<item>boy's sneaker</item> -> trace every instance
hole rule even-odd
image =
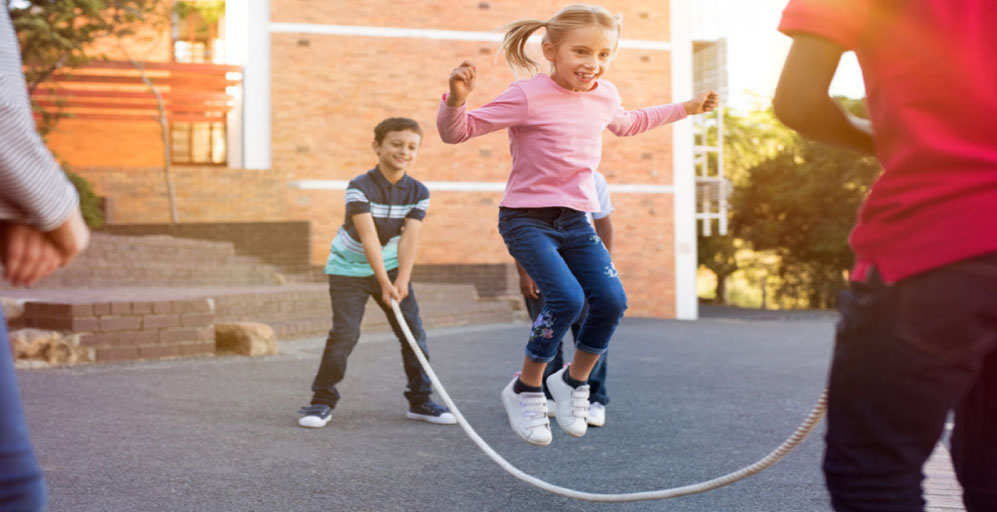
[[[310,404],[312,405],[302,407],[298,412],[302,415],[298,421],[299,426],[307,428],[320,428],[326,426],[331,419],[332,409],[330,406],[323,404]]]
[[[517,375],[502,391],[501,396],[511,427],[518,437],[531,444],[543,446],[550,444],[552,437],[546,407],[546,399],[543,392],[525,392],[517,394],[513,391],[513,387],[518,377]]]
[[[410,404],[410,408],[406,413],[407,418],[415,420],[420,420],[436,424],[456,424],[458,419],[450,412],[448,408],[428,400],[417,404]]]
[[[547,415],[549,418],[556,417],[556,402],[549,398],[546,400],[547,408]]]
[[[589,385],[585,384],[576,388],[572,387],[563,380],[563,376],[568,368],[563,368],[548,377],[546,382],[556,404],[556,420],[558,424],[564,431],[573,436],[580,437],[586,433],[589,404]]]
[[[596,402],[591,402],[589,406],[587,424],[594,427],[602,427],[605,423],[605,407],[602,403]]]

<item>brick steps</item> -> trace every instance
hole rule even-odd
[[[253,258],[237,256],[230,243],[175,238],[163,235],[141,236],[123,236],[94,233],[89,247],[70,267],[59,271],[38,283],[39,288],[115,287],[138,286],[232,286],[266,284],[276,284],[280,271],[271,265],[264,264]]]
[[[327,280],[319,273],[286,276],[278,286],[275,267],[258,262],[255,258],[236,255],[230,243],[179,239],[166,236],[120,236],[95,233],[90,249],[70,266],[29,290],[0,288],[0,296],[25,300],[24,327],[80,333],[80,345],[92,349],[96,362],[214,354],[214,323],[244,321],[267,323],[273,328],[279,339],[326,335],[332,324]],[[472,324],[509,322],[516,319],[510,301],[480,301],[474,283],[413,283],[425,328]],[[361,329],[365,332],[391,331],[389,322],[372,298],[368,303]]]

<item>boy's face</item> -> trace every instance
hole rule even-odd
[[[374,141],[372,146],[374,151],[379,157],[378,167],[385,172],[394,172],[405,171],[416,158],[421,139],[417,133],[408,130],[394,131],[386,133],[381,142]]]

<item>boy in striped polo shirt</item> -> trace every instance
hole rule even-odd
[[[425,335],[410,282],[421,225],[429,204],[429,191],[423,184],[407,175],[406,170],[415,159],[421,141],[422,131],[417,122],[407,118],[389,118],[376,125],[372,147],[378,158],[378,166],[350,181],[345,194],[345,220],[332,242],[325,270],[329,278],[333,321],[317,374],[313,382],[311,404],[300,409],[299,425],[308,428],[323,428],[331,418],[331,412],[340,398],[336,385],[344,378],[347,359],[358,341],[361,321],[368,298],[373,297],[385,313],[401,345],[403,364],[409,385],[405,395],[410,404],[406,417],[438,424],[456,424],[456,419],[448,409],[430,401],[431,383],[407,341],[390,307],[390,300],[397,300],[407,323],[423,353],[428,357]]]

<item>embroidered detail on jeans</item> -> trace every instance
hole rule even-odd
[[[619,276],[614,264],[611,262],[609,266],[604,266],[604,271],[605,275],[611,278],[618,278]]]
[[[538,317],[533,326],[533,329],[531,335],[531,340],[544,339],[549,339],[553,338],[553,330],[554,320],[552,316],[548,311],[544,310]]]

